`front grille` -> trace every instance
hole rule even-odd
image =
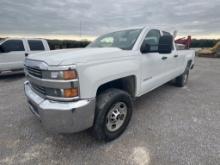
[[[25,67],[27,72],[31,75],[35,77],[42,78],[42,71],[40,69],[28,66]]]
[[[35,84],[31,83],[31,87],[37,92],[43,95],[46,95],[46,88]]]

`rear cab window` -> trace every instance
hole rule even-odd
[[[19,51],[25,51],[23,41],[21,40],[9,40],[5,41],[4,43],[2,43],[1,47],[1,51],[4,52]]]
[[[45,50],[43,43],[41,40],[28,40],[28,43],[31,51],[38,51]]]

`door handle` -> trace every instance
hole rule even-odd
[[[179,55],[174,55],[175,58],[179,57],[177,56]]]
[[[164,56],[160,59],[165,60],[169,57]]]
[[[26,57],[30,54],[27,53],[25,53],[25,57]]]

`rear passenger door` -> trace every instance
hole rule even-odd
[[[172,79],[180,75],[180,73],[181,75],[183,70],[183,66],[182,64],[184,61],[184,56],[180,54],[179,53],[176,46],[174,40],[173,42],[173,46],[172,53],[170,55],[170,71],[167,77],[170,79]],[[163,31],[163,35],[171,35],[170,33]]]
[[[43,40],[39,40],[31,39],[32,40],[27,40],[27,42],[29,46],[30,54],[37,53],[38,52],[45,51],[45,46],[43,42],[41,41]]]
[[[23,40],[15,39],[9,39],[11,40],[7,40],[1,44],[0,61],[0,70],[3,71],[11,70],[22,69],[25,57],[25,49],[24,42]]]

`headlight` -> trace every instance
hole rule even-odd
[[[44,77],[52,79],[64,80],[68,80],[77,79],[77,72],[74,70],[66,70],[64,71],[49,71],[45,72],[45,73]]]
[[[72,87],[66,88],[46,88],[46,94],[47,96],[53,98],[51,97],[62,98],[75,98],[79,97],[79,85],[78,87],[77,82],[78,81],[73,81],[75,82],[72,84],[76,83],[75,85],[72,85]],[[55,81],[53,82],[56,83],[58,82],[54,80],[56,80],[77,80],[78,78],[78,76],[76,70],[72,69],[74,70],[65,70],[59,71],[53,70],[45,71],[43,74],[43,78],[46,79],[50,79]],[[68,81],[65,82],[65,81],[61,83],[71,83]],[[53,81],[51,81],[51,85],[52,83]]]

